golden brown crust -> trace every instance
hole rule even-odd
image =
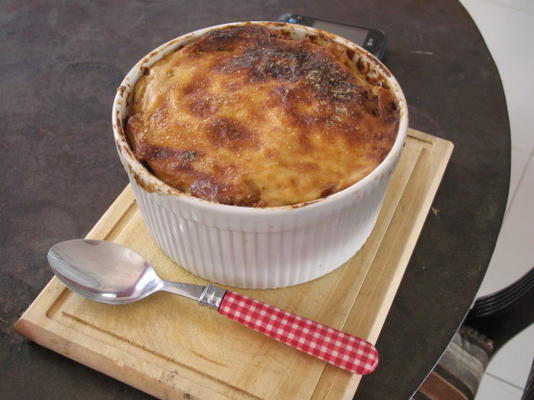
[[[137,158],[146,163],[156,176],[179,190],[204,199],[225,204],[262,207],[296,204],[324,197],[350,186],[367,175],[385,158],[395,139],[399,121],[398,105],[393,94],[381,78],[370,78],[365,73],[365,65],[354,65],[350,60],[350,50],[324,37],[315,36],[301,40],[291,40],[285,33],[250,24],[211,31],[198,40],[156,62],[136,84],[133,103],[126,127],[127,136]]]

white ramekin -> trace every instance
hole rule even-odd
[[[340,266],[358,251],[365,242],[374,227],[388,182],[400,156],[407,132],[408,118],[406,102],[400,86],[387,68],[367,52],[351,42],[334,35],[328,35],[354,52],[354,59],[368,63],[372,72],[384,76],[397,96],[400,108],[400,122],[396,139],[390,152],[380,165],[361,181],[326,198],[294,206],[255,208],[224,205],[203,200],[180,192],[156,178],[135,158],[126,140],[123,127],[131,97],[132,89],[144,70],[166,54],[186,45],[211,30],[225,26],[246,24],[250,21],[211,27],[187,34],[160,46],[136,64],[126,76],[118,90],[114,101],[112,114],[114,137],[121,161],[128,174],[137,202],[149,231],[161,249],[174,261],[187,270],[208,280],[231,286],[246,288],[279,288],[306,282],[324,275]],[[317,34],[315,29],[297,25],[267,22],[253,22],[272,29],[289,31],[294,38]]]

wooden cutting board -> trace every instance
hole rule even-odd
[[[361,378],[327,364],[252,331],[192,301],[165,293],[158,293],[136,304],[112,306],[90,302],[72,293],[54,277],[16,324],[16,330],[31,340],[79,362],[160,398],[171,399],[329,399],[352,398]],[[237,290],[247,295],[369,340],[376,342],[440,182],[453,147],[453,143],[410,129],[402,157],[390,183],[376,227],[364,247],[341,268],[317,280],[289,288],[269,290]],[[164,279],[203,284],[203,280],[187,272],[169,260],[157,247],[146,230],[131,190],[128,186],[86,237],[121,243],[135,250],[151,262]]]

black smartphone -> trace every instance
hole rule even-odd
[[[278,18],[278,21],[304,25],[316,28],[330,32],[345,38],[364,48],[380,60],[383,57],[386,44],[386,38],[385,33],[377,29],[351,25],[330,21],[315,18],[291,13],[285,13]]]

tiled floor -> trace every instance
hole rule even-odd
[[[532,43],[534,36],[534,0],[460,0],[471,15],[481,32],[491,52],[500,72],[506,96],[510,120],[512,140],[512,161],[511,182],[508,203],[504,221],[494,254],[486,276],[479,291],[479,295],[489,294],[515,281],[534,265],[534,108],[531,97],[534,92],[534,54]],[[534,354],[534,326],[533,324],[502,348],[489,365],[475,400],[520,400]]]

